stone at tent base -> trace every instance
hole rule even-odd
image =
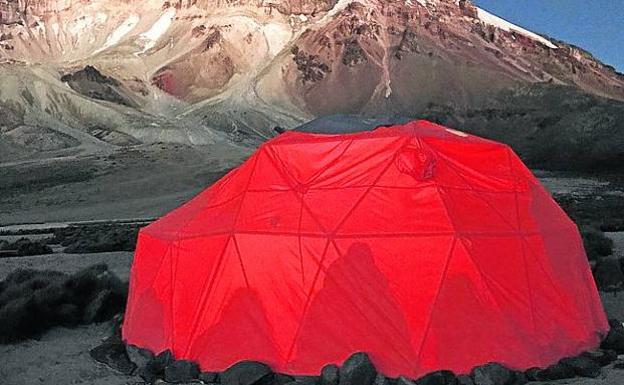
[[[511,370],[500,364],[496,363],[487,363],[487,364],[475,367],[471,372],[471,376],[475,385],[510,385],[514,384],[515,377],[515,373]]]
[[[609,319],[610,329],[606,337],[603,341],[601,345],[601,349],[610,349],[614,350],[618,354],[624,354],[624,327],[620,321],[615,319]]]
[[[547,368],[540,371],[537,376],[539,381],[550,381],[566,379],[574,378],[575,376],[574,370],[570,367],[559,362],[550,366]]]
[[[215,372],[203,372],[199,374],[198,379],[204,383],[206,384],[213,383],[218,383],[219,381],[219,373]]]
[[[559,362],[562,364],[571,367],[575,375],[582,377],[595,378],[599,376],[601,372],[600,366],[588,357],[582,356],[577,357],[564,358]]]
[[[320,380],[320,385],[338,385],[339,379],[339,369],[336,365],[330,364],[324,366],[321,371]]]
[[[533,367],[528,369],[524,372],[527,379],[527,380],[532,381],[539,381],[539,376],[542,370],[542,369],[537,367]]]
[[[460,385],[474,385],[474,382],[470,376],[466,375],[461,375],[457,377],[457,384]]]
[[[457,385],[457,380],[455,375],[452,371],[444,370],[433,372],[422,377],[415,381],[416,385]]]
[[[193,380],[198,378],[200,371],[199,366],[194,362],[186,360],[179,360],[175,361],[167,366],[164,371],[164,378],[166,382],[173,383],[178,383],[189,382]]]
[[[124,344],[114,338],[110,338],[102,344],[94,348],[90,352],[90,356],[98,362],[102,363],[123,374],[130,375],[135,371],[136,366],[129,358]]]
[[[350,356],[343,364],[339,374],[339,385],[371,385],[376,378],[377,372],[369,357],[366,353],[359,352]]]
[[[259,362],[251,361],[241,361],[227,368],[220,376],[221,384],[226,385],[262,385],[270,383],[273,378],[273,373],[271,369],[268,365]]]
[[[376,385],[390,385],[390,382],[387,377],[380,373],[378,373],[373,384]]]
[[[588,351],[583,353],[582,356],[586,357],[590,359],[600,366],[606,366],[608,365],[617,359],[617,354],[614,350],[610,350],[596,349],[598,350]]]
[[[298,385],[319,385],[319,378],[316,376],[294,376],[294,383]]]
[[[397,385],[416,385],[415,382],[408,378],[403,376],[400,376],[397,381]]]
[[[144,367],[139,369],[139,374],[146,382],[150,383],[154,383],[158,379],[163,377],[165,368],[174,361],[174,357],[170,350],[166,350],[157,355],[147,363]]]
[[[136,365],[139,370],[140,370],[146,366],[150,360],[154,359],[154,356],[152,352],[146,349],[140,348],[133,345],[127,345],[126,350],[130,360]]]

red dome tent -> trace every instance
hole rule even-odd
[[[176,358],[196,360],[204,371],[219,371],[244,358],[268,363],[277,372],[316,375],[326,363],[339,363],[356,351],[367,352],[380,371],[390,376],[403,375],[417,377],[433,370],[449,369],[461,374],[480,364],[495,361],[518,369],[545,365],[596,346],[608,327],[577,228],[508,146],[422,121],[341,136],[288,132],[264,144],[243,164],[193,199],[141,231],[132,271],[130,293],[123,331],[125,341],[158,352],[171,348]]]

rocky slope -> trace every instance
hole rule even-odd
[[[581,94],[587,105],[601,104],[620,114],[624,111],[624,76],[579,48],[525,30],[476,7],[468,0],[143,0],[127,2],[116,0],[0,0],[0,109],[8,118],[0,122],[0,136],[22,126],[59,133],[52,141],[68,143],[67,136],[81,144],[73,152],[161,141],[197,144],[242,142],[249,145],[275,134],[273,127],[291,128],[316,116],[338,113],[400,115],[416,117],[444,112],[447,121],[522,146],[525,136],[564,130],[564,136],[577,134],[548,120],[514,119],[513,114],[485,124],[471,116],[473,111],[513,110],[515,101],[507,95],[520,95],[531,84],[543,91],[531,93],[530,103],[543,109],[557,108],[560,114],[574,116],[579,112],[551,95]],[[603,122],[599,127],[582,125],[577,131],[592,130],[592,138],[602,140],[622,128],[615,122]],[[27,147],[11,157],[31,157],[34,149]]]

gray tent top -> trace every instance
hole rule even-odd
[[[294,129],[293,131],[322,134],[346,134],[367,131],[371,131],[380,126],[388,126],[404,124],[414,119],[411,118],[392,116],[367,117],[356,115],[329,115],[312,120]]]

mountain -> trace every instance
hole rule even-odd
[[[556,151],[556,168],[572,161],[586,166],[611,164],[624,158],[624,146],[611,136],[622,137],[621,118],[624,114],[624,76],[580,48],[525,30],[479,8],[467,0],[137,0],[1,0],[0,9],[0,114],[5,117],[0,123],[0,134],[6,139],[0,159],[28,158],[45,152],[56,156],[85,153],[141,143],[164,142],[252,146],[275,134],[275,126],[289,129],[318,116],[338,113],[426,117],[508,142],[516,147],[526,159],[540,165],[545,155]],[[22,131],[37,139],[22,140]]]

